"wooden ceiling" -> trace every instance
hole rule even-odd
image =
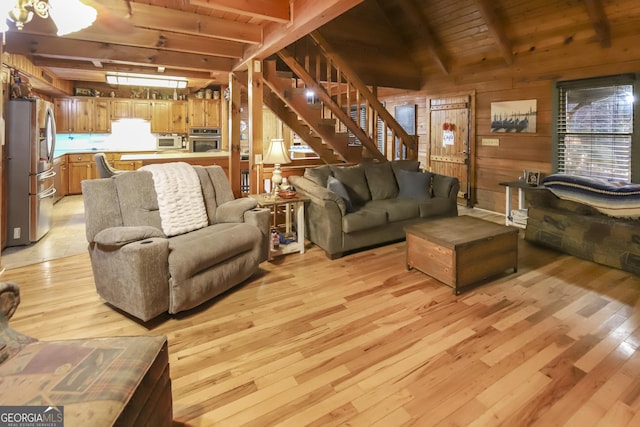
[[[640,1],[631,0],[462,0],[197,0],[82,0],[98,9],[98,21],[90,28],[58,38],[50,21],[36,18],[20,32],[12,29],[7,35],[6,52],[23,54],[58,77],[67,80],[104,82],[105,71],[156,73],[158,66],[166,67],[164,74],[188,77],[192,88],[227,83],[229,71],[244,69],[251,58],[264,59],[317,28],[338,53],[351,63],[366,83],[381,87],[419,89],[426,80],[475,70],[479,67],[502,67],[516,63],[520,58],[542,52],[561,52],[572,47],[585,46],[606,49],[617,40],[637,32],[640,22]]]
[[[250,59],[269,56],[357,4],[363,0],[251,0],[81,0],[97,9],[99,17],[90,28],[58,38],[52,20],[35,17],[21,32],[11,26],[6,36],[5,51],[29,57],[34,64],[45,68],[60,79],[88,82],[104,82],[106,71],[158,74],[158,67],[166,67],[162,75],[187,77],[191,88],[228,83],[228,72],[245,68]]]

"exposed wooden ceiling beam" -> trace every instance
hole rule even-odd
[[[251,46],[246,49],[244,57],[236,67],[236,70],[246,66],[247,62],[254,58],[263,59],[275,53],[355,6],[363,2],[364,0],[298,0],[293,3],[292,22],[288,24],[270,23],[264,27],[263,40],[262,45]]]
[[[63,68],[71,70],[84,71],[96,71],[96,68],[92,65],[92,61],[76,60],[71,61],[56,58],[38,57],[33,57],[32,64],[45,68]],[[158,74],[156,65],[151,65],[146,67],[142,66],[128,64],[106,63],[101,63],[102,65],[99,71],[106,72],[121,72],[151,74]],[[208,71],[199,71],[171,68],[165,68],[165,70],[161,75],[166,76],[170,76],[201,79],[207,79],[212,77],[212,72]]]
[[[234,59],[205,55],[173,52],[156,49],[134,47],[87,41],[74,40],[23,33],[9,32],[6,36],[6,49],[14,53],[29,56],[46,56],[44,57],[92,61],[96,60],[105,63],[135,64],[154,66],[164,66],[168,68],[178,68],[196,70],[231,71],[234,63]]]
[[[90,41],[127,46],[141,47],[209,55],[240,59],[243,53],[244,45],[238,42],[164,31],[134,27],[125,33],[110,31],[108,26],[99,23],[81,31],[72,33],[62,37],[65,39]],[[54,37],[56,31],[48,28],[46,32],[35,26],[27,27],[21,32]]]
[[[597,37],[600,42],[601,46],[606,48],[611,47],[611,42],[610,25],[601,0],[585,0],[585,2],[589,16]]]
[[[433,35],[421,9],[417,5],[414,0],[399,1],[399,4],[406,18],[417,31],[420,38],[419,42],[424,44],[432,57],[444,74],[448,75],[449,71],[443,56],[439,51],[436,41]]]
[[[118,2],[114,4],[113,0],[93,0],[104,6],[104,18],[99,15],[99,19],[107,21],[115,21],[116,26],[124,20],[134,27],[148,28],[195,35],[213,37],[233,41],[252,44],[259,44],[262,40],[262,28],[256,24],[240,22],[171,9],[138,3],[128,2],[130,9],[126,7],[126,1]]]
[[[290,21],[290,8],[288,0],[189,0],[190,5],[218,10],[275,22],[286,23]]]
[[[488,27],[488,29],[499,48],[506,63],[510,65],[513,63],[513,54],[511,44],[507,36],[506,35],[494,8],[495,3],[491,0],[476,0],[480,12]]]

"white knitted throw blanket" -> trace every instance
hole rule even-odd
[[[178,235],[204,227],[208,225],[208,219],[198,176],[192,166],[184,162],[173,162],[169,163],[148,165],[138,169],[151,172],[157,197],[162,228],[164,233],[168,236]]]

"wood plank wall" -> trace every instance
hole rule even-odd
[[[425,165],[428,140],[428,121],[427,98],[455,94],[467,91],[476,95],[475,128],[476,140],[471,142],[472,156],[472,193],[475,197],[474,206],[480,208],[500,213],[504,211],[504,188],[499,182],[515,180],[522,174],[523,169],[539,171],[545,174],[551,173],[552,151],[552,96],[554,81],[611,75],[630,72],[640,72],[640,33],[615,39],[611,48],[603,48],[594,40],[582,46],[570,45],[556,50],[545,50],[515,57],[512,65],[480,64],[471,69],[467,67],[463,70],[452,69],[448,76],[433,70],[425,70],[428,79],[419,92],[390,93],[381,88],[377,91],[392,115],[397,105],[417,103],[417,130],[419,138],[419,160]],[[490,129],[490,110],[492,102],[520,100],[537,99],[537,128],[535,133],[519,134],[492,133]],[[481,146],[482,138],[499,138],[499,146]]]

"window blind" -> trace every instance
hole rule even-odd
[[[558,83],[557,138],[557,158],[558,172],[627,182],[631,182],[631,156],[633,129],[633,77],[616,76],[611,78],[564,82]]]

